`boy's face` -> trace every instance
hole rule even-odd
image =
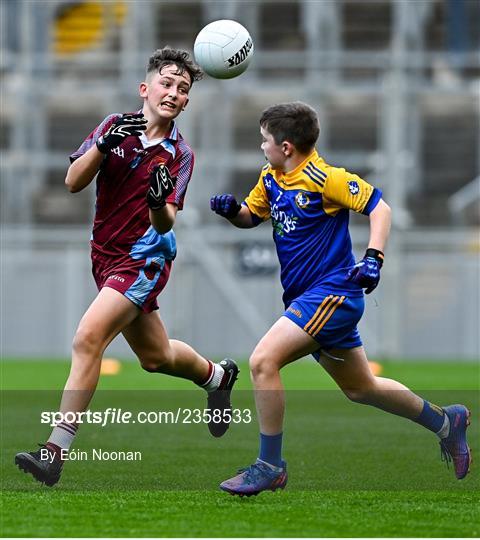
[[[262,137],[262,141],[261,148],[264,153],[266,160],[269,162],[273,169],[279,170],[283,170],[287,157],[284,150],[284,143],[276,144],[272,134],[270,134],[264,127],[260,127],[260,132]]]
[[[175,65],[167,65],[162,68],[160,72],[149,74],[146,81],[140,84],[140,95],[144,100],[144,113],[148,112],[155,117],[171,120],[177,117],[180,113],[187,105],[189,100],[188,96],[191,85],[190,75],[185,70],[182,75],[178,75],[179,68]]]

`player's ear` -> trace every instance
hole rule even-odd
[[[183,105],[182,110],[186,110],[185,109],[187,106],[189,102],[189,98],[188,97]]]
[[[284,154],[286,157],[290,157],[293,153],[294,149],[294,145],[288,141],[283,141],[282,144],[282,150]]]
[[[139,86],[139,93],[140,97],[145,98],[148,96],[148,91],[147,93],[148,87],[148,83],[144,82],[141,82]]]

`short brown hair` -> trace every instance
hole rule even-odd
[[[273,137],[276,144],[280,144],[284,141],[291,142],[299,152],[305,154],[311,151],[314,147],[319,136],[320,130],[318,117],[316,111],[308,105],[302,102],[292,102],[274,105],[264,110],[260,119],[260,126],[267,130]]]
[[[146,71],[147,76],[152,73],[156,72],[160,73],[163,67],[174,64],[178,69],[177,75],[182,75],[186,72],[190,75],[191,83],[200,80],[203,76],[203,72],[200,67],[196,65],[190,57],[190,54],[186,51],[178,49],[174,49],[167,46],[156,50],[149,59]]]

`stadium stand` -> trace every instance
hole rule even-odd
[[[166,44],[191,50],[196,33],[210,21],[223,18],[238,19],[253,35],[256,51],[247,73],[232,81],[203,80],[194,87],[188,113],[180,117],[180,129],[196,152],[196,169],[187,195],[188,203],[176,227],[182,249],[176,264],[176,278],[164,299],[173,332],[210,354],[245,354],[258,338],[258,329],[271,324],[281,308],[276,277],[267,273],[239,276],[238,258],[255,243],[258,252],[269,255],[271,231],[266,226],[255,229],[248,238],[211,217],[208,202],[210,194],[229,191],[244,197],[257,178],[262,159],[257,121],[261,111],[270,104],[299,98],[318,109],[322,128],[319,150],[331,164],[341,164],[381,188],[393,210],[394,224],[378,302],[381,309],[369,309],[362,334],[373,354],[395,357],[478,357],[479,306],[462,300],[478,293],[480,202],[480,3],[476,0],[228,0],[160,0],[153,2],[58,0],[0,0],[0,69],[2,89],[0,112],[0,192],[5,262],[6,303],[10,315],[5,328],[5,350],[10,354],[69,354],[72,332],[88,300],[88,235],[96,194],[93,186],[73,196],[62,185],[70,152],[76,149],[88,132],[110,112],[133,110],[140,105],[136,90],[143,77],[146,58],[155,49]],[[352,216],[354,247],[363,252],[367,228],[364,216]],[[230,308],[237,323],[220,316],[214,329],[200,308],[213,300],[211,313]],[[26,315],[17,291],[39,299]],[[19,337],[16,322],[20,316],[31,338],[28,342]],[[33,281],[27,272],[33,259],[40,268]],[[236,287],[233,303],[224,292]],[[46,318],[41,309],[48,303],[52,310]],[[42,318],[51,322],[49,327],[37,323]],[[260,300],[254,309],[249,298]],[[213,259],[217,268],[211,280]]]

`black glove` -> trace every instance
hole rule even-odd
[[[139,135],[146,130],[147,121],[142,112],[136,114],[124,114],[111,125],[105,134],[96,141],[96,145],[99,151],[106,154],[121,144],[127,136]]]
[[[147,195],[147,203],[150,209],[154,210],[158,210],[164,207],[166,203],[165,200],[174,190],[177,181],[177,177],[172,177],[168,169],[163,163],[154,168],[149,178],[150,186]]]
[[[232,219],[237,216],[240,211],[242,207],[237,201],[233,195],[229,194],[225,194],[221,195],[217,195],[211,198],[210,201],[211,210],[219,215],[228,219]]]

